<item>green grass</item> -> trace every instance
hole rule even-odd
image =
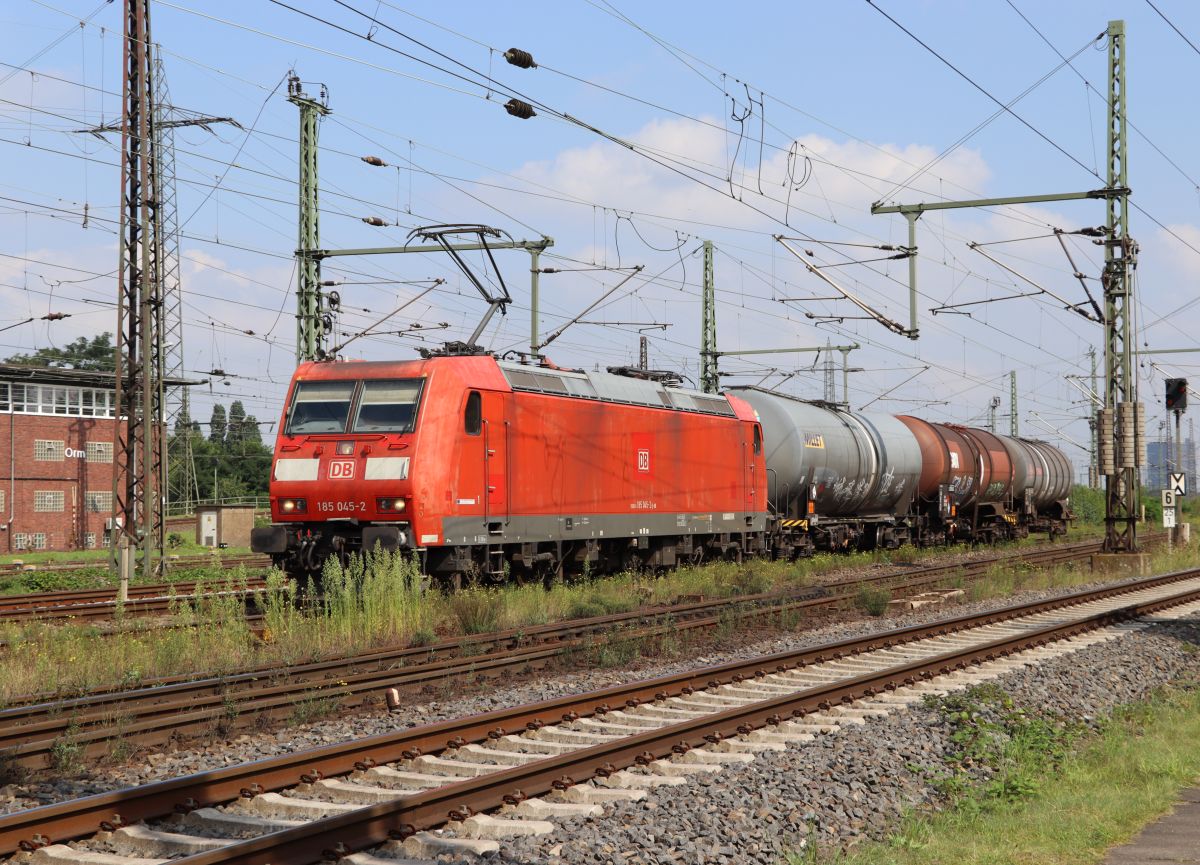
[[[1181,789],[1195,783],[1200,774],[1200,751],[1194,744],[1200,736],[1200,690],[1167,688],[1149,702],[1119,710],[1100,734],[1080,739],[1075,731],[1032,716],[1020,720],[1010,711],[997,729],[986,730],[966,719],[955,729],[964,759],[984,760],[998,769],[992,782],[966,790],[950,790],[953,806],[935,815],[910,815],[890,841],[865,844],[847,853],[813,848],[789,857],[788,863],[837,863],[843,865],[1085,865],[1102,861],[1108,848],[1131,839],[1146,824],[1171,809]]]

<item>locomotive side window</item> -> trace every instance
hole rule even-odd
[[[326,433],[344,433],[356,382],[350,381],[308,381],[297,384],[289,417],[287,434]]]
[[[400,380],[369,380],[364,382],[359,406],[355,417],[352,432],[410,432],[414,429],[418,403],[423,383],[423,379],[404,379]]]
[[[482,427],[482,417],[481,396],[478,391],[471,391],[468,396],[464,416],[464,424],[465,432],[469,435],[480,435]]]
[[[753,450],[754,454],[760,454],[762,449],[762,435],[760,426],[756,423],[753,428]]]

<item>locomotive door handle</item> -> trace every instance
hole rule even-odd
[[[492,452],[488,446],[488,442],[490,431],[490,424],[485,417],[482,422],[484,442],[483,457],[483,524],[486,529],[490,514],[490,492],[493,490],[487,484],[489,468],[489,456]]]

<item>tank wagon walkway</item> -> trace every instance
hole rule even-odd
[[[1104,865],[1143,865],[1147,863],[1200,863],[1200,788],[1194,787],[1184,791],[1173,811],[1143,829],[1141,833],[1127,844],[1112,849],[1104,861]]]

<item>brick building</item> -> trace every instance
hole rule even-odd
[[[0,551],[85,549],[105,546],[113,508],[114,446],[114,376],[110,373],[63,369],[0,365]]]

